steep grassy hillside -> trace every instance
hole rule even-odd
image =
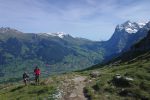
[[[149,100],[150,98],[150,53],[149,49],[150,37],[150,31],[149,31],[147,36],[136,44],[132,46],[132,48],[128,51],[124,53],[123,53],[118,57],[113,59],[104,65],[96,65],[83,71],[83,74],[88,75],[91,73],[95,72],[98,73],[98,76],[91,78],[90,82],[87,85],[85,89],[87,96],[93,100],[127,100]]]
[[[100,74],[101,75],[95,78],[90,78],[91,82],[87,84],[85,90],[87,94],[87,96],[93,100],[134,100],[149,100],[150,98],[150,57],[150,53],[146,53],[146,54],[136,58],[130,61],[125,62],[121,63],[112,63],[108,65],[103,66],[104,67],[102,68],[97,68],[102,66],[95,66],[97,67],[96,69],[92,70],[84,71],[83,74],[87,74],[88,75],[94,71],[98,71]],[[115,78],[118,74],[119,75],[123,78],[121,79],[115,80]],[[134,80],[132,81],[127,81],[122,79],[124,78],[130,78]]]

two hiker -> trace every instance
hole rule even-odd
[[[40,70],[37,66],[34,70],[35,80],[35,84],[38,85],[39,85],[39,82]],[[23,80],[25,85],[27,85],[27,83],[29,80],[29,76],[26,71],[25,73],[24,71],[23,76]]]

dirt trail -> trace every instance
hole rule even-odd
[[[85,76],[76,76],[73,78],[68,80],[68,82],[66,82],[66,90],[63,90],[67,92],[66,93],[62,99],[60,100],[88,100],[84,95],[83,89],[84,89],[86,83],[85,82],[85,81],[87,77]]]

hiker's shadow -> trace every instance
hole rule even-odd
[[[11,89],[10,92],[14,92],[23,88],[24,87],[26,86],[18,86],[18,87]]]

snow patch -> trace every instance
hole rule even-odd
[[[63,37],[67,34],[63,32],[57,32],[55,33],[46,33],[52,36],[56,36],[60,38],[65,38]]]
[[[126,22],[120,25],[117,25],[116,29],[119,31],[125,30],[127,33],[131,34],[135,33],[140,29],[144,27],[148,22],[143,22],[135,23],[137,22],[126,21]]]
[[[149,21],[146,21],[144,22],[140,22],[136,23],[141,27],[139,28],[143,28]]]
[[[131,33],[135,33],[139,30],[135,29],[127,28],[126,29],[125,28],[126,32]]]
[[[40,33],[40,35],[51,36],[55,37],[64,38],[64,36],[69,35],[63,32],[57,32],[55,33]]]

